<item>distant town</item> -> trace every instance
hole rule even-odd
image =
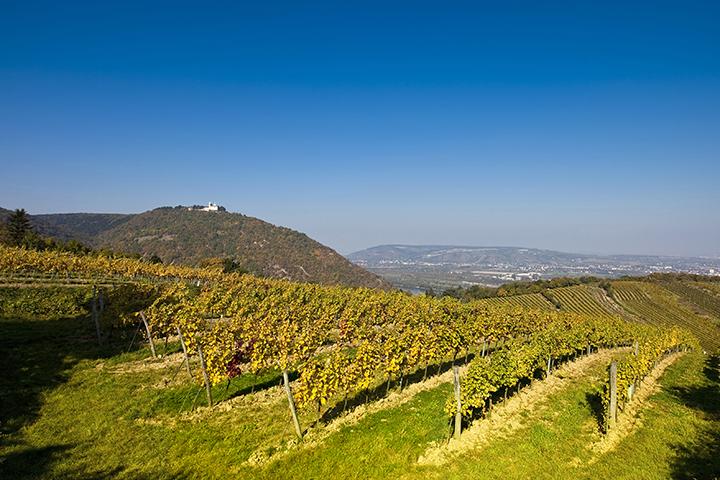
[[[563,276],[583,276],[616,277],[645,275],[653,273],[681,272],[704,275],[720,275],[720,258],[654,256],[642,255],[622,255],[604,256],[576,254],[526,248],[504,247],[406,246],[402,245],[390,245],[370,248],[347,256],[354,262],[381,276],[398,287],[412,291],[420,291],[431,288],[435,290],[460,286],[480,285],[495,286],[512,281],[528,281]]]

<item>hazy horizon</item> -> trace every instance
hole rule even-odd
[[[365,250],[381,246],[416,246],[439,247],[470,248],[523,248],[553,251],[563,253],[571,253],[587,255],[609,256],[618,255],[628,255],[639,256],[643,255],[656,256],[711,258],[720,258],[720,255],[677,255],[657,253],[656,254],[643,252],[605,252],[586,250],[566,250],[550,247],[542,247],[531,245],[501,244],[478,244],[456,243],[431,243],[395,242],[382,242],[347,251],[343,251],[328,243],[321,242],[337,251],[341,254],[345,256]],[[95,214],[140,214],[153,209],[134,212],[122,212],[118,211],[108,212],[85,212],[75,211],[37,212],[29,211],[27,212],[32,215],[86,213]],[[237,213],[248,215],[247,213],[228,209],[228,213]],[[168,207],[174,207],[181,204],[157,206],[153,208]],[[298,229],[293,229],[303,233],[308,234],[312,239],[319,240],[306,232]],[[0,205],[0,208],[9,208],[4,205]],[[287,225],[283,225],[275,224],[279,226],[287,227]],[[19,206],[12,208],[25,208]],[[189,202],[186,206],[193,205]]]
[[[234,211],[298,230],[344,254],[381,244],[519,246],[577,253],[720,257],[720,28],[720,4],[710,2],[579,4],[571,2],[542,5],[530,2],[507,5],[403,3],[237,4],[199,8],[184,4],[15,2],[0,6],[0,205],[36,213],[82,212],[139,212],[165,205],[217,202]]]

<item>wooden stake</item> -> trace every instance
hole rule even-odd
[[[177,330],[184,356],[187,371],[188,375],[192,378],[192,374],[191,369],[189,363],[189,356],[187,350],[187,348],[185,344],[184,339],[180,330],[177,326]]]
[[[549,377],[549,376],[551,372],[551,368],[552,356],[549,356],[548,358],[546,372],[546,378]]]
[[[141,311],[140,316],[146,330],[146,332],[153,357],[157,358],[157,355],[153,339],[152,338],[148,323],[147,322],[145,315],[143,311]]]
[[[454,367],[453,365],[454,383],[454,390],[456,402],[455,426],[454,431],[454,436],[457,440],[460,438],[462,425],[462,413],[461,394],[459,372],[459,368],[456,364]]]
[[[205,358],[201,347],[198,343],[198,352],[200,360],[201,368],[204,380],[208,404],[209,408],[213,406],[213,401],[210,380],[207,372]]]
[[[93,295],[91,306],[91,310],[92,318],[94,322],[96,329],[96,333],[98,344],[102,346],[102,335],[99,316],[98,305],[98,296],[97,289],[94,285],[92,289]]]
[[[294,425],[296,433],[299,439],[302,439],[302,432],[299,421],[292,393],[290,386],[288,374],[287,370],[283,370],[283,376],[284,388],[288,398],[289,406],[291,412]]]
[[[610,366],[609,376],[610,386],[610,400],[608,420],[609,423],[608,428],[611,428],[615,426],[617,419],[617,362],[613,361]]]
[[[100,313],[101,315],[104,311],[104,299],[103,295],[102,290],[99,290],[98,293],[99,307]]]

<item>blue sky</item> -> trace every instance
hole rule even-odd
[[[137,212],[164,205],[218,202],[233,210],[297,229],[345,253],[381,243],[513,245],[581,252],[720,255],[720,6],[719,2],[564,2],[496,2],[503,5],[475,2],[131,2],[0,2],[0,206],[37,212]]]

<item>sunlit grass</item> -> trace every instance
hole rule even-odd
[[[448,384],[418,394],[405,404],[371,414],[330,434],[317,445],[307,448],[293,448],[265,466],[251,467],[244,463],[259,451],[267,455],[286,450],[294,436],[286,402],[281,391],[274,386],[272,394],[247,397],[252,390],[265,392],[280,380],[275,372],[263,376],[243,375],[229,384],[217,385],[212,393],[222,404],[209,413],[204,407],[204,392],[187,375],[179,361],[161,369],[122,368],[164,361],[149,359],[149,351],[143,347],[127,352],[128,338],[122,346],[98,348],[92,341],[91,326],[74,320],[32,322],[0,321],[0,343],[2,360],[7,367],[0,382],[3,422],[1,477],[6,478],[70,477],[171,478],[186,477],[209,478],[596,478],[709,478],[717,463],[718,401],[718,376],[700,354],[687,355],[669,368],[661,379],[662,388],[643,409],[642,424],[614,450],[595,459],[589,446],[600,438],[592,399],[603,379],[604,365],[597,365],[589,374],[521,416],[522,427],[505,436],[501,433],[484,448],[466,454],[443,466],[419,467],[415,462],[431,442],[446,440],[451,432],[442,408],[452,386]],[[302,414],[303,426],[311,425],[318,413],[309,411]],[[170,343],[167,354],[178,351],[177,345]],[[191,399],[199,392],[193,413]],[[175,380],[162,387],[163,381],[175,376]]]

